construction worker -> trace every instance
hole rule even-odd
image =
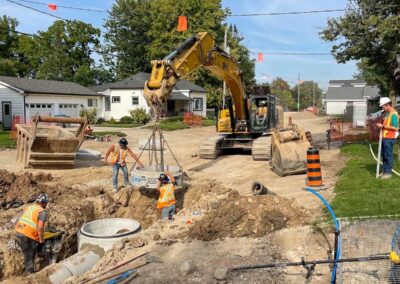
[[[119,169],[121,169],[124,177],[124,184],[125,186],[129,185],[128,168],[127,169],[126,158],[129,154],[137,163],[139,167],[143,167],[143,164],[127,145],[128,145],[128,141],[124,138],[121,138],[118,143],[110,146],[105,156],[105,162],[108,163],[108,158],[111,152],[112,153],[113,177],[113,191],[118,193],[118,177]]]
[[[170,172],[160,173],[159,179],[157,185],[157,190],[159,193],[159,198],[157,204],[157,208],[162,210],[162,220],[173,220],[173,216],[175,215],[176,209],[175,189],[175,179]]]
[[[393,163],[393,148],[397,138],[398,134],[398,114],[392,105],[390,98],[386,97],[381,97],[379,106],[385,111],[386,115],[383,123],[377,123],[376,126],[381,129],[382,141],[382,145],[381,152],[382,150],[383,169],[383,174],[380,179],[387,179],[391,178],[391,174]]]
[[[16,240],[22,251],[24,256],[25,269],[25,273],[28,274],[34,273],[34,262],[39,244],[44,244],[44,233],[45,223],[47,220],[47,212],[45,209],[49,201],[48,195],[44,193],[40,193],[37,198],[35,204],[28,206],[21,217],[18,220],[16,226]]]

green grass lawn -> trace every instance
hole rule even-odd
[[[104,136],[108,135],[121,137],[125,137],[127,136],[126,133],[117,131],[95,131],[91,133],[93,134],[91,135],[100,136]]]
[[[16,144],[16,140],[14,140],[10,139],[10,132],[8,131],[0,131],[0,148],[10,148],[15,146]]]
[[[122,128],[133,128],[141,126],[142,125],[136,124],[126,124],[114,123],[110,123],[104,122],[106,123],[102,123],[95,126],[101,127],[105,127]]]
[[[388,180],[375,179],[376,169],[376,163],[371,156],[368,144],[351,144],[344,147],[341,151],[350,157],[345,168],[340,173],[340,177],[336,185],[334,198],[331,205],[337,217],[377,216],[382,215],[400,214],[400,178],[394,175]],[[397,160],[397,145],[395,145],[395,164],[394,168],[400,172],[400,164]],[[378,144],[373,144],[373,152],[377,153]]]
[[[216,122],[214,119],[204,119],[202,123],[202,126],[215,126]]]

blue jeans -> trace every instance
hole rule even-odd
[[[120,168],[123,174],[125,187],[126,186],[129,185],[128,170],[127,165],[122,166],[118,163],[117,162],[114,166],[113,164],[113,188],[116,189],[118,188],[118,176],[119,170]]]
[[[393,148],[396,142],[396,139],[382,139],[382,153],[383,169],[383,173],[386,174],[391,174],[393,163]]]
[[[175,215],[176,209],[175,203],[174,205],[172,205],[168,207],[162,208],[162,219],[172,220],[174,215]]]

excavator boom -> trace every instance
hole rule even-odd
[[[245,97],[243,80],[241,72],[237,62],[228,54],[221,49],[215,46],[215,41],[209,33],[205,32],[200,32],[187,40],[180,46],[162,60],[155,60],[151,62],[152,66],[152,70],[150,78],[145,84],[144,95],[149,106],[152,106],[158,113],[166,103],[166,101],[178,80],[188,75],[192,72],[201,67],[209,70],[216,76],[226,82],[227,86],[230,91],[234,105],[235,117],[238,120],[245,120],[245,110],[243,98]]]

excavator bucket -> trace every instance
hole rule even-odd
[[[283,176],[297,174],[306,173],[307,169],[306,160],[306,155],[307,149],[311,146],[307,139],[304,130],[297,127],[298,126],[293,124],[291,128],[281,129],[280,130],[276,129],[272,134],[272,152],[271,167],[279,176]]]
[[[35,168],[62,169],[73,168],[75,160],[76,153],[83,142],[84,138],[84,132],[87,122],[87,118],[73,118],[59,117],[41,116],[37,115],[34,119],[31,125],[21,124],[17,124],[17,161],[25,168],[30,167]],[[68,123],[79,124],[78,130],[74,133],[55,125],[39,125],[39,122],[56,123]]]

